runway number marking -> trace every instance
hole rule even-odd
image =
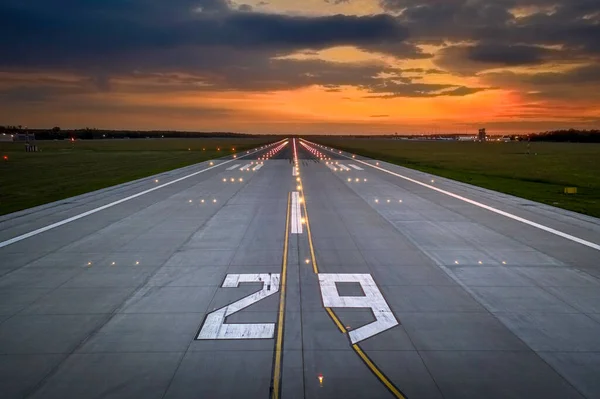
[[[274,337],[275,323],[247,324],[225,324],[225,318],[278,292],[280,285],[280,274],[228,274],[225,279],[222,285],[223,288],[237,288],[240,283],[252,283],[263,282],[263,289],[243,298],[229,305],[209,313],[196,339],[201,340],[228,339],[268,339]]]
[[[350,331],[348,335],[352,344],[356,344],[389,329],[399,324],[372,277],[370,274],[337,274],[319,273],[318,277],[324,308],[371,308],[376,321]],[[225,324],[225,318],[278,292],[280,284],[280,274],[228,274],[222,286],[224,288],[237,288],[240,283],[250,283],[263,282],[263,288],[259,291],[222,308],[215,310],[208,315],[196,339],[201,340],[230,339],[268,339],[274,337],[275,323],[251,324]],[[335,283],[359,283],[365,295],[361,296],[340,296]]]
[[[391,328],[399,324],[370,274],[335,274],[319,273],[318,276],[324,306],[330,308],[370,308],[375,316],[376,321],[353,330],[348,333],[351,343],[355,344]],[[348,283],[348,282],[359,283],[365,295],[363,296],[340,296],[336,284],[341,282]]]

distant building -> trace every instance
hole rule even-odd
[[[13,141],[18,142],[31,142],[35,141],[35,134],[31,133],[18,133],[13,135]]]
[[[486,129],[484,128],[480,129],[479,128],[478,139],[479,141],[483,142],[487,140],[487,138]]]

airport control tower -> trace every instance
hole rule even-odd
[[[479,128],[478,139],[481,143],[482,142],[486,141],[487,139],[486,129],[484,128],[480,129]]]

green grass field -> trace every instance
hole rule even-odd
[[[600,217],[600,144],[555,143],[530,142],[530,155],[527,155],[527,142],[492,142],[484,143],[466,142],[410,141],[375,139],[318,138],[317,142],[355,153],[460,181],[597,217]],[[568,196],[562,192],[566,186],[578,187],[578,194]]]
[[[14,143],[0,142],[0,215],[5,214],[133,180],[158,173],[249,149],[264,144],[275,141],[273,137],[259,138],[144,139],[130,140],[82,140],[73,142],[65,141],[38,141],[38,147],[42,152],[32,153],[24,152],[24,143]]]

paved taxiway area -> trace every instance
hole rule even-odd
[[[0,217],[0,397],[5,398],[339,398],[600,398],[600,235],[599,220],[381,162],[326,149],[309,142],[290,139],[257,151],[207,162],[18,213]]]

